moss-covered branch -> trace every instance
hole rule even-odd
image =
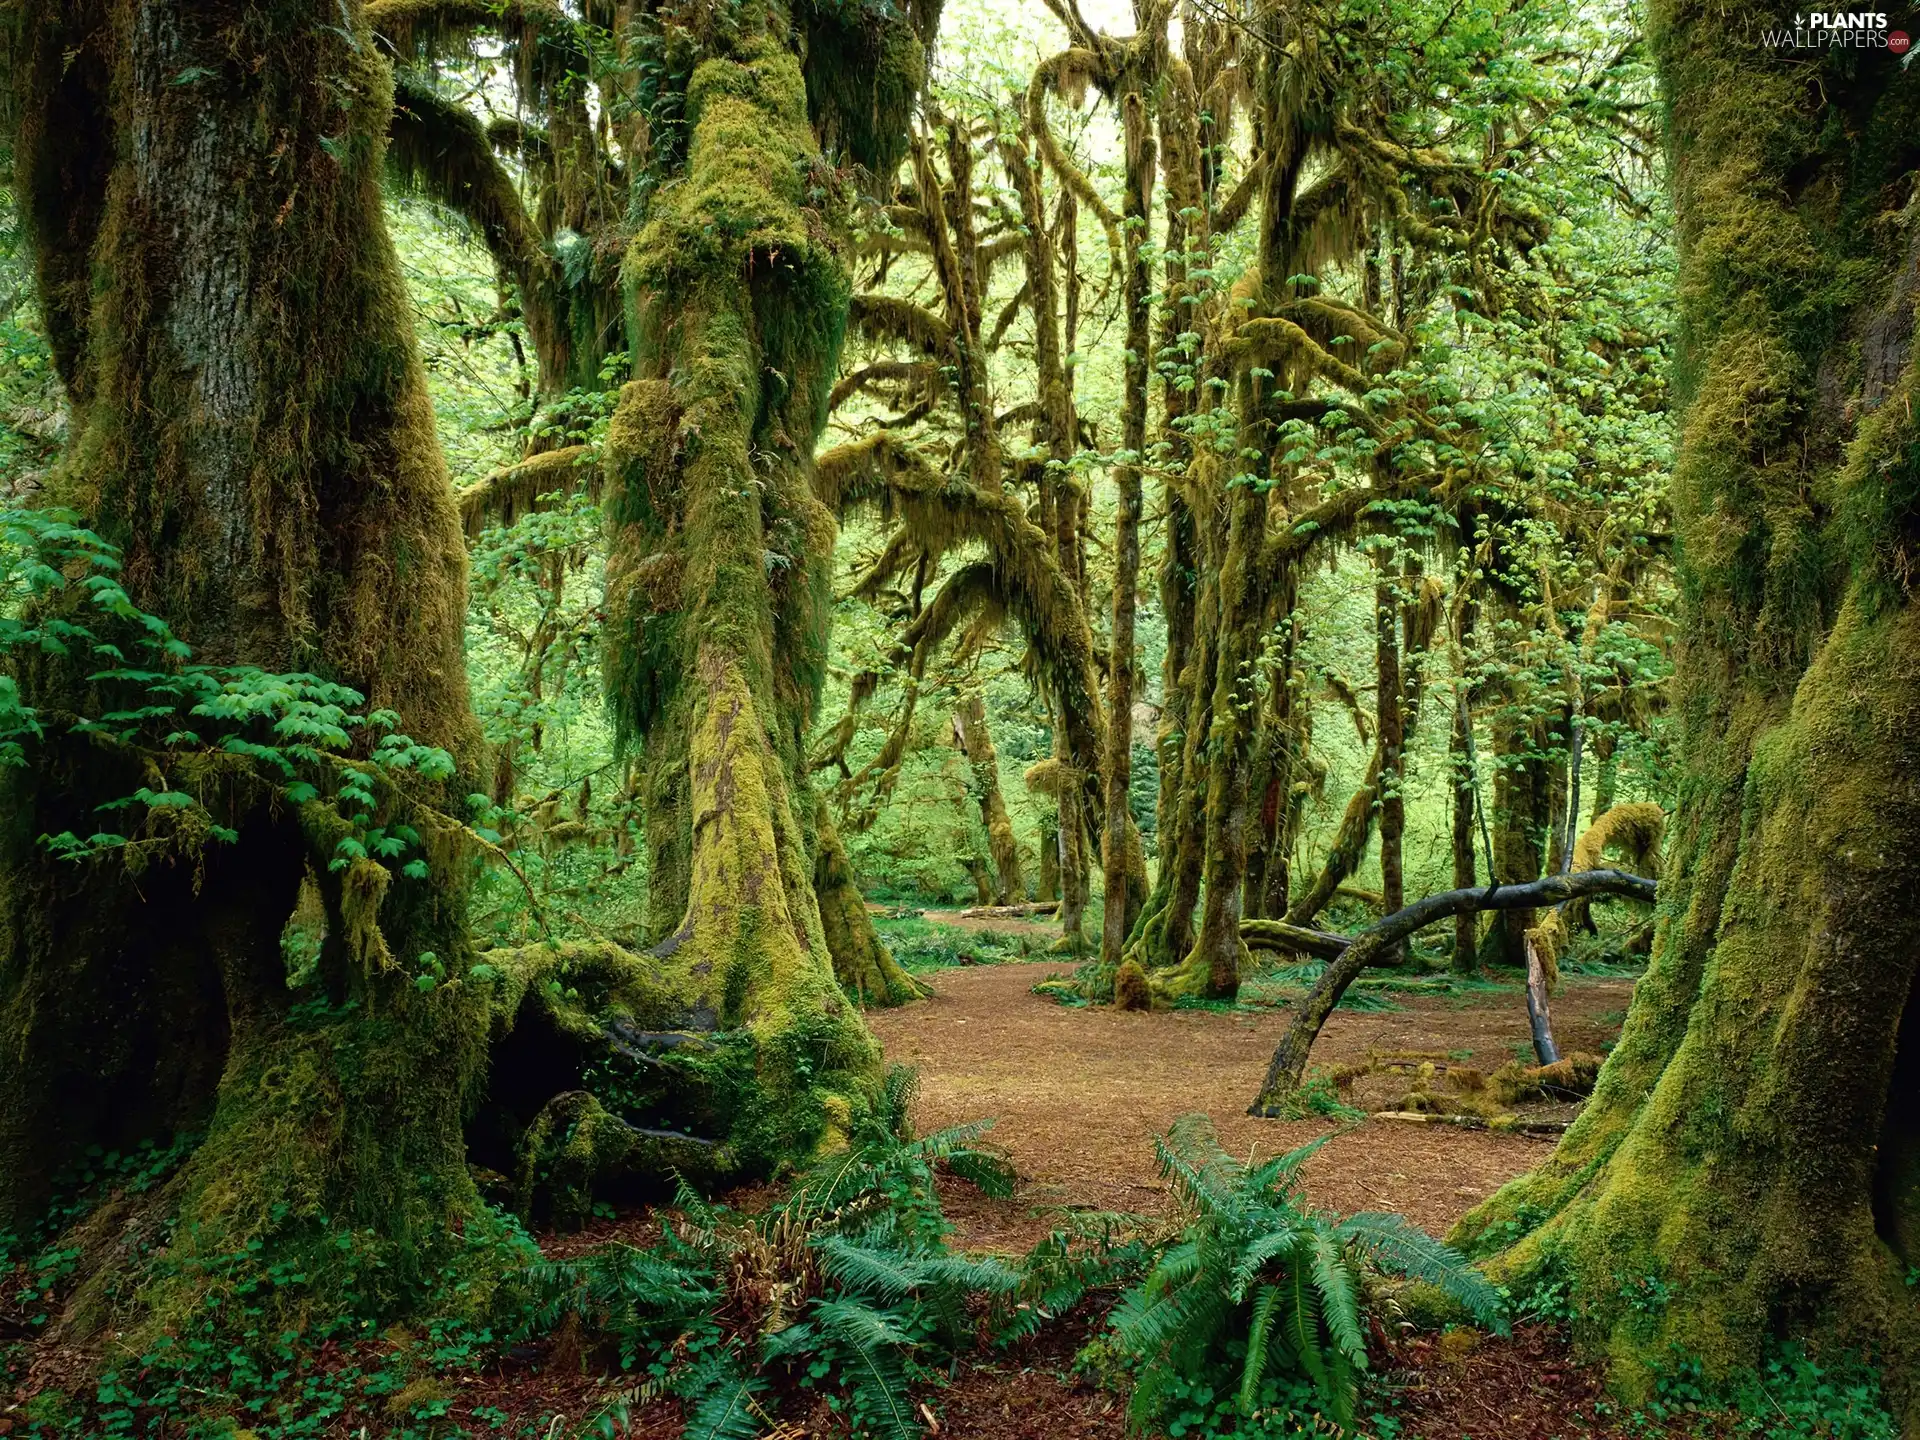
[[[1647,901],[1655,899],[1655,882],[1611,869],[1545,877],[1526,885],[1454,890],[1428,896],[1368,927],[1331,962],[1305,998],[1273,1058],[1260,1092],[1248,1112],[1260,1116],[1290,1117],[1313,1042],[1345,992],[1364,970],[1389,958],[1397,945],[1424,927],[1465,911],[1527,909],[1593,895],[1623,895]]]

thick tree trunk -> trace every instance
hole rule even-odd
[[[1920,1259],[1920,1108],[1913,1099],[1920,958],[1920,599],[1914,588],[1920,444],[1914,328],[1920,237],[1911,217],[1882,229],[1863,222],[1910,192],[1920,130],[1920,73],[1879,50],[1822,62],[1817,84],[1800,56],[1727,41],[1747,16],[1695,0],[1662,0],[1653,27],[1669,104],[1688,395],[1673,492],[1682,569],[1681,777],[1663,871],[1654,956],[1591,1101],[1549,1162],[1470,1214],[1455,1233],[1463,1244],[1505,1247],[1496,1268],[1521,1285],[1550,1257],[1572,1283],[1576,1332],[1605,1349],[1628,1396],[1643,1396],[1675,1351],[1699,1358],[1712,1381],[1759,1363],[1776,1337],[1815,1338],[1825,1350],[1871,1346],[1913,1433],[1920,1430],[1920,1296],[1902,1279]],[[1656,1313],[1630,1305],[1638,1276],[1659,1277],[1668,1299]]]
[[[1206,857],[1207,744],[1211,726],[1220,589],[1213,560],[1219,537],[1209,535],[1190,509],[1195,528],[1195,556],[1198,577],[1186,666],[1179,679],[1181,726],[1178,762],[1172,767],[1179,780],[1172,795],[1174,824],[1162,812],[1160,833],[1160,871],[1154,897],[1165,896],[1157,908],[1149,904],[1129,954],[1148,970],[1180,964],[1192,950],[1194,914],[1199,901]],[[1163,766],[1167,764],[1167,745],[1163,747]]]
[[[449,749],[474,789],[481,752],[461,655],[466,560],[412,336],[411,309],[381,215],[381,156],[393,84],[358,4],[118,0],[11,7],[6,75],[18,117],[19,190],[41,245],[42,300],[75,410],[70,456],[50,488],[122,548],[125,587],[136,604],[169,620],[200,663],[312,672],[359,690],[416,741]],[[464,1163],[461,1114],[485,1057],[486,1006],[457,987],[415,988],[429,950],[450,973],[465,975],[464,856],[436,855],[429,879],[403,878],[366,857],[334,870],[335,844],[352,829],[327,803],[286,804],[274,779],[229,767],[201,791],[238,843],[184,842],[136,876],[118,857],[75,865],[52,858],[37,836],[95,827],[92,808],[146,783],[138,755],[57,740],[44,761],[7,779],[0,874],[0,1229],[30,1220],[47,1201],[52,1174],[86,1149],[204,1128],[204,1137],[168,1191],[163,1265],[116,1292],[137,1314],[92,1317],[159,1328],[228,1315],[233,1282],[271,1264],[307,1278],[273,1292],[268,1332],[295,1313],[404,1313],[425,1303],[483,1214]],[[27,701],[54,709],[92,709],[84,670],[54,662],[20,676]],[[280,940],[304,892],[322,933],[310,964],[291,974]],[[93,1294],[116,1269],[150,1264],[132,1244],[103,1258]],[[366,1235],[347,1266],[335,1236]]]
[[[1220,631],[1215,649],[1209,732],[1204,840],[1205,884],[1199,933],[1181,968],[1155,981],[1165,992],[1228,999],[1237,993],[1246,950],[1240,934],[1249,814],[1248,773],[1256,714],[1253,664],[1262,612],[1259,572],[1267,498],[1249,484],[1230,491],[1230,516],[1225,559],[1219,579]],[[1258,403],[1249,384],[1244,402],[1251,410]]]
[[[815,880],[841,872],[818,832],[801,749],[826,667],[834,518],[812,490],[813,446],[824,424],[851,289],[834,218],[847,198],[808,190],[833,181],[822,159],[785,6],[748,5],[700,58],[687,89],[685,170],[658,190],[628,258],[638,378],[624,388],[604,446],[610,528],[608,682],[623,735],[644,738],[650,775],[654,958],[687,1011],[748,1035],[757,1054],[758,1130],[738,1140],[744,1164],[767,1164],[835,1142],[878,1090],[879,1051],[835,979],[835,950]],[[912,97],[921,81],[919,44],[906,31],[874,93]],[[897,159],[904,112],[846,117]],[[839,920],[854,925],[849,883],[829,887]],[[896,990],[899,978],[881,969],[878,982]]]

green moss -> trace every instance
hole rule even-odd
[[[670,991],[750,1042],[754,1077],[726,1137],[742,1165],[769,1166],[835,1142],[870,1104],[880,1079],[878,1051],[835,973],[866,997],[905,998],[913,988],[878,942],[806,780],[802,746],[826,672],[834,514],[816,497],[809,471],[844,333],[848,303],[842,184],[823,161],[784,9],[751,5],[708,34],[687,80],[685,164],[654,191],[625,263],[639,380],[625,389],[609,435],[609,693],[621,734],[643,740],[648,773],[651,955]]]

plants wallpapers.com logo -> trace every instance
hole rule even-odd
[[[1828,50],[1837,49],[1883,50],[1900,59],[1903,65],[1911,63],[1913,56],[1911,38],[1905,31],[1892,28],[1885,12],[1795,12],[1792,29],[1776,28],[1763,31],[1762,42],[1767,48]]]

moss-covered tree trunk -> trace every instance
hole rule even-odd
[[[1376,727],[1381,753],[1379,828],[1383,916],[1398,912],[1405,903],[1404,860],[1405,804],[1402,791],[1405,736],[1404,697],[1400,662],[1399,605],[1393,585],[1383,579],[1375,588],[1376,652]]]
[[[1217,584],[1220,624],[1213,662],[1213,689],[1209,707],[1206,805],[1202,830],[1205,881],[1200,927],[1183,965],[1161,982],[1169,992],[1230,999],[1237,991],[1247,947],[1240,936],[1250,808],[1249,772],[1257,708],[1254,662],[1263,612],[1260,577],[1267,499],[1253,484],[1243,483],[1228,493],[1229,518],[1224,561]],[[1251,413],[1259,408],[1250,380],[1243,387],[1243,403]]]
[[[955,726],[963,753],[969,762],[973,789],[987,837],[996,880],[996,897],[999,904],[1017,904],[1026,901],[1026,881],[1020,852],[1000,783],[998,754],[992,739],[982,694],[971,690],[955,713]]]
[[[1908,1434],[1920,1426],[1920,1293],[1902,1280],[1920,1257],[1920,1108],[1914,1087],[1920,954],[1920,539],[1920,352],[1914,344],[1920,249],[1912,176],[1920,161],[1920,72],[1881,50],[1804,54],[1761,47],[1752,11],[1692,0],[1655,6],[1680,238],[1686,416],[1673,487],[1685,607],[1679,674],[1683,770],[1662,876],[1654,957],[1590,1104],[1546,1166],[1508,1187],[1462,1222],[1457,1238],[1483,1246],[1526,1232],[1499,1263],[1521,1277],[1551,1260],[1572,1280],[1579,1332],[1605,1349],[1631,1394],[1679,1352],[1700,1358],[1714,1379],[1755,1363],[1783,1333],[1834,1348],[1871,1346],[1904,1405]],[[1649,1276],[1665,1286],[1658,1309],[1637,1301]]]
[[[637,378],[625,387],[606,442],[610,528],[608,676],[613,706],[624,733],[643,740],[649,777],[654,957],[690,1014],[751,1035],[757,1057],[759,1102],[779,1123],[757,1142],[791,1153],[835,1140],[879,1081],[879,1052],[836,980],[836,962],[858,989],[892,963],[847,955],[847,946],[878,948],[862,905],[832,903],[833,926],[825,925],[815,877],[845,871],[829,852],[824,866],[802,751],[826,667],[834,517],[812,490],[813,447],[824,426],[850,301],[844,239],[852,199],[845,176],[827,164],[815,121],[877,175],[900,162],[909,106],[922,80],[922,45],[901,15],[792,13],[781,3],[756,3],[702,20],[685,101],[685,163],[656,188],[628,258]],[[845,87],[810,98],[797,46],[797,27],[825,85]]]
[[[1451,790],[1450,839],[1453,889],[1472,887],[1477,875],[1475,840],[1477,781],[1473,767],[1471,710],[1463,694],[1456,697],[1448,747],[1448,771]],[[1477,968],[1475,912],[1461,911],[1455,918],[1451,967],[1456,973],[1471,974]]]
[[[1502,884],[1523,884],[1541,876],[1544,857],[1548,779],[1546,762],[1535,754],[1532,726],[1511,704],[1496,712],[1492,727],[1494,770],[1492,793],[1492,879]],[[1525,965],[1524,936],[1536,919],[1532,911],[1516,910],[1499,913],[1481,941],[1481,963],[1519,967]]]
[[[103,0],[2,8],[20,185],[39,258],[43,302],[74,408],[73,442],[50,490],[122,548],[124,584],[136,605],[168,619],[200,663],[310,672],[355,687],[417,741],[448,748],[471,780],[480,747],[464,670],[465,554],[413,341],[411,309],[382,219],[380,181],[392,82],[356,0]],[[91,1144],[114,1149],[174,1129],[203,1135],[165,1199],[171,1236],[157,1256],[115,1249],[100,1276],[155,1264],[131,1309],[166,1327],[234,1302],[226,1284],[202,1301],[211,1276],[274,1263],[305,1276],[266,1304],[406,1311],[437,1283],[479,1207],[464,1161],[461,1114],[484,1057],[484,1011],[451,987],[415,989],[424,951],[463,975],[464,859],[438,851],[430,878],[406,878],[365,857],[332,869],[345,825],[325,803],[289,804],[270,777],[210,762],[191,782],[238,843],[182,842],[140,871],[116,855],[76,865],[50,858],[39,835],[97,829],[96,805],[155,782],[137,753],[67,738],[6,782],[0,884],[0,1229],[32,1219],[57,1171]],[[86,713],[106,701],[75,662],[34,666],[19,677],[31,704]],[[311,967],[292,974],[280,941],[304,889],[323,937]]]
[[[1126,255],[1122,302],[1127,321],[1121,444],[1132,460],[1116,469],[1117,511],[1115,522],[1111,649],[1108,695],[1108,753],[1105,759],[1102,849],[1104,910],[1101,954],[1103,965],[1117,970],[1127,939],[1146,897],[1130,888],[1127,851],[1130,826],[1137,594],[1139,576],[1142,485],[1138,460],[1145,455],[1148,408],[1150,268],[1147,257],[1147,226],[1157,159],[1151,125],[1142,95],[1130,92],[1122,99],[1126,170],[1123,204]]]

